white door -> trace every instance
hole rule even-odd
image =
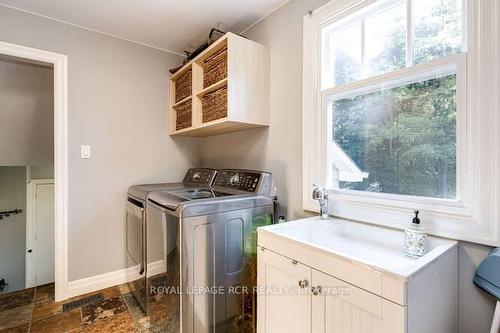
[[[313,269],[312,272],[312,331],[315,333],[405,333],[405,308],[371,293]]]
[[[34,181],[28,185],[28,203],[27,208],[28,212],[27,227],[27,255],[26,259],[27,267],[26,274],[27,288],[54,282],[55,249],[54,244],[54,222],[55,218],[54,197],[54,186],[53,181]]]
[[[297,262],[268,250],[260,250],[258,252],[258,276],[257,283],[259,293],[257,303],[257,329],[258,333],[306,333],[311,332],[311,296],[309,292],[309,286],[311,278],[311,269],[308,267]]]

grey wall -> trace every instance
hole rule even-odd
[[[0,6],[0,40],[68,55],[69,162],[69,279],[74,280],[125,268],[125,250],[124,215],[127,187],[133,183],[180,180],[187,167],[199,164],[199,141],[187,138],[171,139],[168,134],[168,69],[180,63],[180,57],[118,39],[92,32]],[[89,161],[80,159],[80,144],[91,144],[93,156]]]
[[[238,167],[255,168],[270,171],[274,174],[281,206],[280,213],[286,214],[288,219],[304,216],[302,209],[302,137],[301,133],[302,103],[302,24],[303,16],[307,10],[316,8],[328,1],[322,0],[299,0],[290,2],[250,29],[245,35],[269,47],[270,57],[270,127],[266,129],[258,129],[205,138],[202,142],[202,155],[204,164],[216,167]]]
[[[29,166],[29,177],[28,181],[31,179],[53,179],[54,177],[54,168],[53,164],[48,166]]]
[[[9,285],[8,292],[24,289],[25,285],[25,260],[26,230],[26,167],[8,167],[0,166],[0,211],[5,211],[17,209],[23,209],[22,213],[0,220],[0,279],[4,278]]]
[[[490,247],[481,245],[461,242],[460,246],[459,255],[459,303],[460,333],[486,333],[490,332],[490,327],[494,312],[495,302],[492,298],[488,296],[482,291],[472,285],[471,281],[474,275],[475,270],[479,264],[491,250]]]
[[[5,166],[44,165],[53,165],[53,70],[50,68],[10,61],[3,61],[0,57],[0,165]]]
[[[302,97],[302,20],[308,9],[314,10],[327,0],[293,0],[251,28],[245,35],[267,46],[270,52],[270,95],[271,123],[268,129],[251,130],[205,138],[202,142],[202,157],[204,166],[222,167],[257,168],[273,172],[277,182],[279,199],[282,207],[281,212],[285,213],[289,220],[307,215],[302,209],[302,178],[301,139]],[[476,333],[489,332],[489,321],[493,314],[494,302],[473,286],[471,280],[475,269],[480,261],[487,255],[491,248],[462,242],[460,252],[460,300],[459,309],[461,316],[461,333]]]

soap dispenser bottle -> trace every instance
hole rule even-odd
[[[405,229],[404,234],[404,254],[414,257],[420,257],[424,255],[426,250],[426,240],[427,236],[422,227],[420,223],[419,215],[419,211],[418,210],[414,211],[415,215],[413,219],[408,228]]]

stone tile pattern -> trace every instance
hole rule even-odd
[[[153,317],[146,316],[134,298],[126,284],[113,287],[69,299],[63,302],[54,302],[54,285],[50,284],[0,296],[0,333],[122,333],[177,332],[178,328],[170,330],[168,320],[169,314],[165,313],[165,319],[158,315],[157,311]],[[62,311],[63,304],[72,301],[93,295],[100,293],[105,297],[103,301],[85,305],[66,312]]]

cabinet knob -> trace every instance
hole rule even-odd
[[[315,286],[317,287],[313,287],[311,288],[313,295],[319,295],[322,291],[322,287],[320,286]]]
[[[305,278],[304,280],[300,280],[298,281],[298,285],[300,288],[304,288],[308,286],[308,282]]]

